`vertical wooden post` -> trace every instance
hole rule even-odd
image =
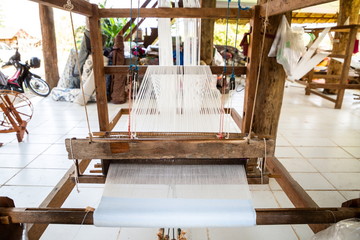
[[[347,48],[346,49],[344,62],[342,68],[341,76],[340,80],[340,84],[346,84],[349,74],[349,70],[351,62],[351,60],[354,48],[358,28],[354,27],[353,26],[350,30],[350,31]],[[341,109],[345,91],[345,89],[339,89],[338,92],[335,104],[335,109]]]
[[[215,21],[212,19],[202,19],[201,22],[201,36],[200,59],[204,61],[205,63],[209,65],[212,63],[213,59],[213,51],[214,53],[213,47],[214,29],[214,25]],[[216,6],[216,0],[202,0],[201,5],[202,8],[215,8]]]
[[[58,83],[59,79],[58,64],[57,55],[56,40],[54,20],[52,7],[44,6],[46,5],[39,4],[39,10],[41,26],[42,38],[42,44],[44,60],[45,74],[45,78],[51,88],[56,87]]]
[[[242,131],[249,134],[250,129],[250,125],[253,108],[255,94],[256,88],[256,83],[260,61],[261,50],[261,46],[262,34],[261,35],[262,27],[262,23],[260,15],[260,6],[256,5],[253,9],[253,16],[250,21],[251,27],[250,43],[249,47],[248,56],[248,61],[246,73],[246,85],[245,92],[244,101],[243,122]]]
[[[358,24],[359,18],[360,0],[339,0],[339,13],[337,23],[337,25],[344,25],[348,18],[349,20],[349,24]],[[335,35],[333,45],[332,54],[344,54],[349,43],[349,33],[341,32],[343,33],[337,32]],[[330,62],[327,73],[330,75],[342,75],[343,64],[341,62],[332,59]],[[324,89],[324,93],[330,94],[334,94],[339,91],[332,89]],[[328,78],[325,83],[339,83],[339,79],[334,79]]]
[[[282,19],[282,15],[277,15],[275,16],[269,17],[269,24],[267,25],[267,29],[266,35],[264,46],[258,45],[253,45],[252,48],[259,48],[263,51],[261,62],[260,77],[256,97],[252,131],[259,135],[263,135],[270,136],[276,140],[278,125],[282,103],[286,76],[282,66],[276,62],[276,58],[271,58],[267,56],[269,52],[275,36],[278,27]],[[285,14],[290,18],[291,12]],[[262,34],[261,40],[263,38]]]
[[[100,20],[98,12],[98,7],[96,4],[92,4],[92,10],[93,14],[89,19],[89,25],[91,45],[91,50],[93,58],[93,67],[94,75],[96,90],[96,96],[98,116],[99,126],[100,131],[108,131],[109,123],[108,109],[106,93],[106,85],[104,69],[103,48],[103,44],[101,32],[100,27]]]

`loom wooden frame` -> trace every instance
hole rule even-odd
[[[360,27],[360,25],[347,25],[345,26],[338,26],[330,28],[330,32],[349,32],[349,37],[348,44],[344,54],[330,54],[329,57],[338,58],[344,59],[342,70],[340,75],[328,75],[316,74],[313,69],[307,76],[307,81],[296,81],[299,83],[306,86],[305,90],[305,94],[309,95],[312,93],[334,103],[335,103],[334,108],[337,109],[341,109],[346,89],[360,89],[360,84],[347,84],[347,80],[350,79],[349,75],[349,71],[351,62],[352,54],[354,48],[356,37]],[[314,89],[318,88],[334,89],[338,90],[337,94],[335,99]],[[316,78],[324,78],[339,79],[339,83],[314,83],[312,80]],[[306,29],[306,31],[312,32],[316,35],[325,28],[314,28],[312,29]]]
[[[262,212],[267,215],[265,222],[274,223],[276,218],[281,217],[281,224],[301,223],[305,224],[308,223],[314,232],[321,230],[328,226],[323,223],[330,223],[335,222],[341,219],[336,217],[331,213],[337,209],[320,209],[316,203],[312,200],[275,157],[269,157],[267,162],[269,171],[283,189],[297,209],[257,210]],[[85,214],[89,214],[85,219],[85,223],[91,223],[92,217],[91,212],[87,213],[86,209],[63,209],[59,208],[66,199],[74,185],[69,183],[69,181],[77,171],[73,167],[70,171],[43,203],[40,208],[34,209],[0,208],[0,223],[7,223],[28,222],[37,223],[32,226],[29,231],[30,240],[39,238],[49,223],[59,223],[58,220],[62,223],[81,224],[78,220],[71,221],[68,217],[79,216],[84,219]],[[82,0],[71,0],[75,7],[72,11],[89,17],[91,36],[91,43],[93,47],[94,63],[94,71],[96,88],[98,112],[100,131],[107,134],[115,121],[109,121],[108,114],[105,87],[103,80],[105,72],[101,50],[101,42],[99,22],[100,17],[111,16],[129,16],[129,10],[110,10],[112,9],[99,10],[98,7]],[[243,130],[248,128],[250,111],[251,107],[254,102],[254,91],[255,77],[257,73],[256,67],[259,63],[259,50],[255,44],[257,43],[256,36],[260,36],[261,30],[260,16],[264,16],[267,11],[269,16],[283,13],[305,7],[333,1],[331,0],[298,0],[294,1],[280,0],[273,0],[267,8],[265,3],[253,8],[248,16],[254,19],[252,35],[252,62],[248,65],[247,72],[251,77],[247,84],[245,108],[246,110],[246,117],[243,121]],[[144,11],[142,17],[154,17],[169,17],[169,13],[174,14],[176,11],[178,17],[194,17],[195,12],[200,18],[212,18],[219,17],[224,10],[215,9],[211,10],[205,15],[203,11],[187,9],[180,11],[166,9],[166,15],[163,9],[158,10],[149,9]],[[30,0],[32,1],[53,7],[62,8],[64,2],[57,0]],[[341,208],[340,212],[345,213],[345,218],[352,217],[359,217],[359,208]],[[118,67],[106,68],[106,73],[121,71],[125,66]],[[88,165],[88,160],[83,160],[80,166],[82,172]],[[296,221],[288,215],[282,215],[287,211],[293,211]],[[314,220],[312,217],[320,213],[322,220]],[[233,18],[233,10],[229,16]],[[324,212],[327,220],[324,220]],[[216,11],[216,16],[212,15]],[[53,218],[57,218],[56,222]],[[48,209],[49,206],[53,208]]]

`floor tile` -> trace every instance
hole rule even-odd
[[[103,239],[112,240],[112,239],[116,240],[118,236],[120,229],[116,228],[99,227],[86,225],[49,225],[49,226],[40,239],[43,240],[58,240],[61,235],[61,239],[65,239],[88,240],[96,240]]]
[[[117,239],[115,240],[134,240],[147,238],[144,236],[156,236],[159,231],[159,229],[153,228],[121,228]],[[207,234],[207,229],[203,228],[199,228],[195,229],[186,229],[187,235],[186,233],[187,240],[195,239],[202,240],[206,240],[208,239]],[[171,236],[172,238],[172,234],[170,234]]]
[[[236,236],[238,236],[238,239],[256,239],[279,240],[296,240],[298,239],[290,225],[285,226],[279,225],[275,226],[261,226],[251,227],[239,228],[221,229],[223,228],[217,229],[209,229],[209,233],[210,239],[214,239],[218,240],[223,239],[236,239]]]
[[[328,179],[328,181],[332,183],[338,190],[349,190],[347,189],[356,190],[360,190],[360,173],[323,173],[324,177]]]
[[[286,192],[280,191],[273,191],[273,193],[275,197],[276,200],[281,208],[293,208],[294,206],[292,202],[290,200],[285,193]]]
[[[287,140],[294,146],[311,146],[309,147],[318,146],[336,146],[336,144],[328,138],[312,137],[301,137],[296,136],[292,137],[287,137]]]
[[[272,191],[281,190],[282,190],[281,186],[277,183],[276,179],[272,178],[270,178],[269,181],[269,186]]]
[[[39,156],[29,164],[26,168],[45,168],[64,169],[68,169],[73,165],[73,161],[68,159],[67,156],[61,155],[47,155],[43,154]]]
[[[16,138],[16,133],[1,133],[0,136],[0,143],[6,144],[12,142],[12,141],[16,141],[17,137]]]
[[[342,148],[353,156],[353,157],[358,158],[360,159],[360,147],[344,147]]]
[[[352,156],[341,148],[339,147],[297,147],[296,149],[306,158],[353,158]]]
[[[50,146],[47,150],[42,153],[45,155],[68,155],[67,151],[66,150],[65,143],[63,144],[54,144]]]
[[[275,150],[275,156],[279,158],[301,158],[301,155],[297,152],[295,148],[291,147],[277,147]]]
[[[338,192],[344,196],[346,200],[352,200],[350,199],[360,198],[360,191],[340,191]]]
[[[308,195],[320,206],[318,207],[341,207],[341,204],[347,200],[337,191],[307,191]]]
[[[66,170],[52,169],[23,169],[14,177],[9,181],[5,184],[10,185],[20,185],[45,186],[55,186],[64,175],[66,172]]]
[[[308,160],[318,171],[323,172],[360,172],[360,161],[356,159],[318,159],[312,158],[314,159],[308,159]]]
[[[50,145],[51,144],[44,144],[16,143],[10,143],[0,147],[0,154],[17,154],[23,155],[27,154],[34,155],[38,155],[44,152]]]
[[[8,154],[0,154],[0,168],[22,168],[29,164],[32,161],[38,156],[36,155],[26,155]]]
[[[38,207],[52,190],[53,188],[54,187],[26,186],[2,186],[0,189],[0,196],[6,196],[13,199],[16,207]]]
[[[311,189],[315,190],[318,189],[325,190],[330,189],[334,189],[334,188],[330,183],[330,182],[325,179],[321,174],[317,173],[291,173],[291,175],[303,188],[307,190],[307,189],[311,190]]]
[[[360,146],[360,138],[356,137],[342,137],[336,136],[338,137],[334,137],[330,139],[338,145],[341,146]]]
[[[92,207],[97,208],[100,202],[103,192],[103,188],[87,188],[80,186],[83,184],[79,184],[79,193],[75,187],[73,190],[62,206],[62,207],[67,208],[67,207],[74,208],[84,208],[88,206]]]
[[[253,184],[249,185],[249,187],[250,191],[270,191],[270,188],[268,184]]]
[[[20,171],[22,169],[10,168],[0,168],[0,185],[2,185],[6,183],[8,181]]]
[[[28,136],[27,134],[23,140],[24,143],[53,143],[57,141],[63,134],[47,134],[41,135],[29,134]]]
[[[275,208],[279,207],[271,191],[253,191],[251,192],[254,208]]]
[[[299,239],[300,240],[310,240],[311,238],[314,234],[310,227],[307,225],[292,225],[292,227]]]
[[[276,142],[276,146],[278,147],[283,146],[291,146],[291,145],[285,138],[281,136],[277,136]]]
[[[306,159],[296,158],[288,158],[290,159],[284,158],[280,158],[279,160],[289,172],[317,172],[317,171]]]

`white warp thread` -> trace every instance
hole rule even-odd
[[[244,166],[240,165],[145,165],[119,164],[111,164],[109,171],[102,199],[94,214],[94,225],[104,227],[165,227],[169,228],[186,227],[226,227],[249,226],[255,225],[255,212],[252,206],[250,192],[246,180]]]
[[[145,131],[180,132],[209,132],[220,133],[221,115],[224,111],[221,102],[221,94],[212,83],[213,76],[209,66],[148,66],[147,70],[133,105],[131,114],[132,114],[130,127],[133,135],[135,136],[137,132]],[[226,126],[228,131],[233,132],[240,132],[239,128],[235,125],[230,116],[227,116],[226,121],[230,122]]]

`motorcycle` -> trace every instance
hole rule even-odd
[[[14,75],[6,80],[6,85],[0,85],[0,89],[18,91],[16,92],[24,93],[24,88],[30,89],[31,91],[40,96],[45,97],[50,94],[50,88],[46,81],[39,76],[30,72],[30,68],[39,68],[41,63],[40,59],[36,57],[32,57],[30,60],[23,63],[21,61],[21,56],[17,48],[15,54],[10,58],[8,62],[3,65],[3,67],[12,65],[17,69]]]

